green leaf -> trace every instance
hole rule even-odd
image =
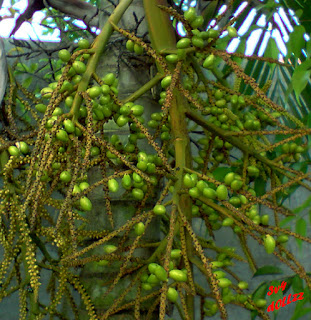
[[[218,168],[213,171],[213,175],[215,179],[219,181],[223,181],[224,178],[227,173],[234,171],[234,170],[231,169],[233,168],[220,167]]]
[[[299,307],[298,303],[296,306],[295,312],[291,319],[289,320],[294,320],[298,319],[302,317],[306,314],[311,312],[311,307],[307,308],[300,309],[296,311],[297,307]],[[300,302],[304,301],[303,299],[302,301],[298,301]]]
[[[32,82],[33,78],[34,77],[30,77],[26,78],[23,82],[23,87],[28,88]]]
[[[305,209],[306,208],[310,206],[311,202],[311,195],[302,205],[292,211],[295,213],[298,213]]]
[[[265,298],[266,295],[268,291],[269,284],[268,282],[264,282],[260,284],[255,290],[252,295],[253,299],[256,299]]]
[[[259,177],[257,179],[256,177],[254,188],[255,191],[257,196],[261,196],[265,194],[266,183],[263,178]]]
[[[278,47],[276,43],[274,38],[270,37],[265,51],[264,56],[265,57],[271,58],[277,60],[280,52]],[[275,67],[276,65],[275,63],[269,64],[272,72]]]
[[[283,274],[283,270],[275,266],[264,266],[260,268],[254,273],[253,277],[264,275],[275,274]]]
[[[296,228],[295,230],[299,235],[304,236],[306,235],[306,231],[307,227],[306,222],[304,219],[300,218],[300,219],[296,221]],[[296,241],[299,248],[301,249],[302,245],[302,240],[296,238]]]
[[[296,96],[297,101],[298,101],[298,97],[305,88],[307,85],[310,78],[311,70],[309,70],[311,67],[311,59],[305,60],[302,64],[295,68],[294,72],[292,76],[291,83]]]
[[[288,51],[287,58],[289,58],[292,52],[294,54],[296,59],[300,58],[302,51],[301,51],[304,47],[305,49],[305,44],[306,42],[304,38],[304,34],[306,33],[305,27],[301,25],[297,25],[294,27],[294,31],[290,34],[290,38],[288,42],[288,47],[287,45]]]
[[[302,292],[303,290],[303,282],[301,278],[297,275],[296,274],[293,278],[292,286],[294,293]]]
[[[285,218],[280,222],[280,227],[283,227],[289,223],[294,219],[297,217],[294,216],[289,216]]]

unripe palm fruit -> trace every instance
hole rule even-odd
[[[216,190],[216,193],[219,200],[226,200],[228,197],[228,191],[225,185],[219,185]]]
[[[244,281],[242,281],[238,283],[238,287],[242,290],[249,288],[248,287],[248,283]]]
[[[138,236],[142,235],[144,233],[145,229],[145,225],[142,222],[138,222],[140,223],[135,224],[134,229],[135,234]]]
[[[166,209],[164,205],[158,205],[160,204],[156,205],[153,209],[153,212],[157,215],[164,215],[166,213]]]
[[[228,173],[227,173],[224,179],[224,183],[227,185],[231,185],[231,184],[235,178],[235,174],[236,175],[234,172],[230,172]]]
[[[165,89],[169,87],[171,83],[172,78],[171,76],[168,76],[164,77],[161,81],[161,85],[163,89]]]
[[[143,54],[144,50],[143,47],[138,44],[135,43],[134,46],[134,52],[138,55],[139,55]]]
[[[187,274],[182,271],[183,270],[174,269],[169,272],[169,277],[174,280],[178,282],[186,282],[187,280]]]
[[[230,38],[234,38],[238,37],[237,31],[234,27],[230,26],[228,27],[227,28],[228,34]]]
[[[196,9],[194,7],[190,7],[185,13],[184,11],[184,16],[187,21],[191,23],[193,21],[196,19]]]
[[[108,187],[109,191],[114,193],[118,191],[119,187],[119,186],[118,182],[114,179],[110,179],[109,181],[108,179]]]
[[[75,61],[72,66],[76,73],[78,74],[82,74],[86,71],[86,67],[84,63],[80,61]]]
[[[19,149],[15,146],[10,146],[8,149],[9,154],[12,156],[16,156],[20,155],[20,153]]]
[[[264,245],[265,249],[268,254],[272,254],[274,252],[275,248],[276,241],[275,240],[271,235],[267,234],[266,236],[265,234],[264,241]]]
[[[126,49],[132,52],[134,52],[134,47],[135,43],[131,40],[129,40],[131,39],[127,40],[126,45]]]
[[[212,54],[210,55],[204,60],[203,65],[204,68],[208,69],[213,67],[215,60],[215,56]]]
[[[90,46],[90,44],[88,40],[86,39],[81,39],[80,41],[79,39],[78,46],[80,49],[88,49]]]
[[[114,245],[106,245],[103,247],[103,251],[107,254],[110,254],[116,251],[117,249],[118,248]]]
[[[27,143],[23,141],[19,142],[16,144],[19,149],[23,154],[27,154],[29,151],[29,147]]]
[[[191,23],[191,27],[194,29],[196,29],[202,26],[204,22],[204,20],[203,16],[197,16]]]
[[[185,49],[189,47],[190,47],[191,41],[189,38],[183,38],[179,40],[176,45],[177,49]]]
[[[177,259],[181,257],[181,250],[179,249],[174,249],[172,250],[170,255],[171,259]]]
[[[81,199],[80,197],[80,205],[82,210],[85,211],[91,211],[92,209],[92,204],[90,200],[86,197],[82,197]]]
[[[168,277],[167,278],[167,273],[163,267],[159,265],[156,268],[154,273],[159,280],[162,281],[167,281]]]
[[[167,295],[167,299],[172,302],[175,303],[177,301],[178,297],[178,293],[176,289],[171,287],[169,289],[168,287]]]
[[[225,278],[220,278],[218,281],[218,286],[222,288],[226,288],[230,286],[232,283],[229,279]]]
[[[60,180],[66,183],[70,182],[72,178],[71,173],[69,171],[65,170],[66,171],[61,172],[60,176]]]
[[[58,53],[59,59],[63,61],[64,62],[68,62],[70,60],[71,56],[70,52],[68,50],[64,49],[60,50]]]

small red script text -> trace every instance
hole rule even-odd
[[[267,311],[268,312],[272,311],[277,310],[281,307],[284,307],[289,304],[298,300],[303,300],[303,296],[304,292],[299,292],[301,293],[293,294],[294,295],[290,294],[288,296],[284,296],[283,299],[280,299],[275,302],[276,301],[272,301],[272,303],[268,306]],[[266,294],[270,296],[273,294],[276,294],[281,288],[283,292],[284,291],[287,283],[284,281],[282,281],[281,285],[277,287],[271,286],[269,288],[269,292]]]

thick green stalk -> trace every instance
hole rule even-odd
[[[73,117],[73,121],[77,121],[80,106],[82,102],[82,97],[79,93],[86,91],[90,81],[93,73],[96,69],[100,58],[114,30],[113,26],[110,23],[110,21],[116,24],[119,22],[125,12],[132,2],[134,0],[122,0],[116,8],[106,23],[102,30],[100,34],[96,39],[93,48],[96,51],[91,56],[88,62],[86,72],[84,73],[77,90],[70,113],[71,113]]]
[[[171,119],[172,136],[175,149],[175,162],[176,176],[177,180],[174,186],[173,201],[178,207],[182,208],[184,214],[189,222],[192,218],[191,211],[191,200],[188,194],[180,194],[180,190],[182,189],[183,177],[183,168],[187,167],[191,169],[191,164],[190,143],[185,112],[187,103],[184,97],[175,88],[174,90],[169,112]],[[167,1],[163,0],[144,0],[145,15],[147,20],[152,47],[158,52],[162,52],[163,50],[176,49],[176,37],[168,14],[160,9],[159,9],[158,5],[163,5],[167,6]],[[186,301],[188,312],[192,320],[194,317],[194,297],[188,293],[186,296]],[[186,248],[187,256],[189,257],[193,255],[192,239],[188,233],[186,233]],[[163,72],[159,66],[159,72]]]

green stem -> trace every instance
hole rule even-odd
[[[175,155],[176,165],[174,167],[181,170],[176,170],[176,179],[173,196],[173,203],[184,210],[183,212],[190,224],[192,219],[191,208],[191,200],[188,194],[180,194],[180,190],[182,189],[183,173],[183,167],[191,167],[191,163],[190,142],[187,127],[187,123],[185,114],[187,102],[182,96],[181,93],[174,89],[170,109],[173,141],[175,149]],[[160,9],[158,5],[167,5],[167,0],[144,0],[145,15],[148,23],[148,28],[152,46],[157,52],[162,52],[165,50],[176,49],[176,36],[168,14]],[[186,304],[191,319],[194,319],[194,297],[191,295],[186,295]],[[192,239],[188,233],[186,233],[186,249],[188,257],[194,254],[193,250]],[[162,68],[158,65],[159,74],[163,72]],[[177,226],[174,230],[178,230]]]
[[[114,30],[113,26],[111,25],[110,21],[116,24],[119,22],[125,12],[132,2],[134,0],[122,0],[111,15],[102,30],[100,34],[96,39],[93,47],[94,53],[90,58],[88,62],[86,72],[84,73],[77,90],[70,113],[73,117],[73,121],[76,122],[78,118],[79,110],[80,106],[82,102],[82,97],[80,93],[86,91],[87,88],[92,77],[93,72],[95,71],[98,64],[100,58]]]
[[[124,100],[124,104],[125,103],[137,100],[138,98],[155,86],[164,76],[164,74],[158,73],[149,81],[132,94],[126,99]]]

